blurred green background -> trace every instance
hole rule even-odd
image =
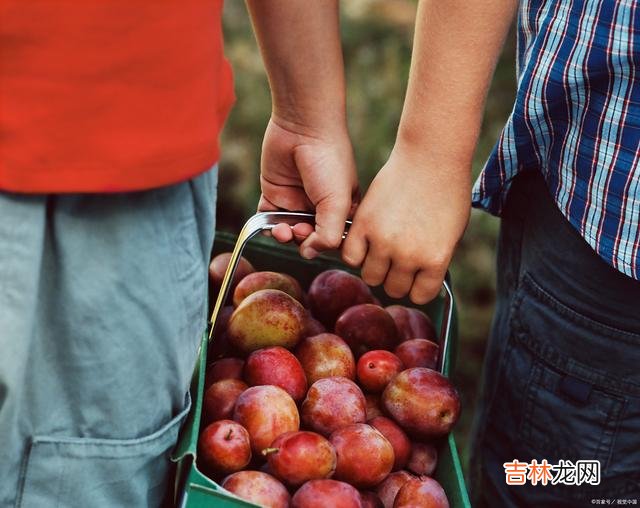
[[[416,6],[415,0],[349,0],[342,2],[341,27],[348,88],[348,112],[350,129],[363,191],[386,160],[393,144],[402,106],[410,62],[412,37]],[[259,164],[261,140],[271,109],[269,90],[263,66],[243,2],[226,2],[224,15],[225,51],[234,69],[237,102],[226,125],[223,135],[218,216],[219,229],[237,233],[244,222],[255,210],[259,195]],[[483,355],[490,326],[495,297],[494,253],[499,221],[485,213],[474,210],[467,231],[458,248],[451,269],[459,311],[460,339],[458,366],[455,382],[462,394],[463,412],[456,433],[465,466],[468,460],[468,436],[478,389]],[[511,109],[515,94],[515,36],[511,33],[496,70],[488,98],[482,132],[474,160],[474,178],[478,174],[494,144]]]

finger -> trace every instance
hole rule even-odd
[[[293,226],[293,231],[296,236],[305,237],[309,236],[314,230],[314,226],[312,224],[306,223],[298,223]]]
[[[370,247],[363,264],[361,275],[362,279],[370,286],[377,286],[381,284],[385,281],[390,265],[390,259],[386,256],[380,254]]]
[[[293,226],[292,230],[294,237],[295,243],[300,244],[312,233],[314,229],[313,225],[306,223],[298,223]]]
[[[353,223],[355,224],[351,227],[347,236],[343,243],[341,250],[343,261],[354,268],[360,267],[364,261],[368,248],[368,244],[364,235],[360,233],[357,223]]]
[[[438,294],[441,288],[443,277],[436,277],[424,270],[420,270],[414,278],[413,284],[410,291],[410,299],[415,304],[422,305],[427,303],[434,299]]]
[[[314,259],[319,254],[318,250],[311,245],[318,245],[317,237],[317,233],[313,232],[301,242],[299,250],[301,256],[306,259]]]
[[[291,227],[288,224],[282,223],[275,225],[271,230],[272,235],[279,243],[287,243],[294,239],[294,234]]]
[[[316,206],[315,231],[303,244],[303,249],[308,248],[316,250],[338,249],[342,242],[342,238],[345,227],[345,222],[351,206],[351,201],[349,195],[345,198],[337,197],[320,201]]]
[[[396,263],[392,262],[390,268],[384,281],[384,288],[386,293],[393,298],[401,298],[407,295],[411,289],[414,281],[415,271],[414,269],[402,266]]]

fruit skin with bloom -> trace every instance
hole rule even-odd
[[[252,457],[249,434],[240,424],[230,420],[220,420],[207,426],[200,435],[198,445],[199,456],[206,466],[219,473],[232,473],[242,469],[248,465]]]
[[[404,484],[397,493],[394,503],[393,508],[414,508],[418,507],[425,508],[449,508],[449,503],[446,495],[443,489],[437,481],[428,477],[412,478]]]
[[[401,360],[405,368],[422,367],[436,369],[439,355],[439,345],[433,342],[425,339],[410,339],[399,344],[394,351],[395,355]]]
[[[232,419],[233,413],[237,399],[249,386],[242,381],[237,379],[223,379],[212,384],[205,392],[203,402],[203,414],[205,422],[209,423],[223,419]]]
[[[392,350],[399,341],[397,329],[393,318],[380,306],[368,303],[350,307],[341,314],[335,324],[335,333],[344,339],[358,358],[369,350]]]
[[[427,443],[413,442],[411,448],[411,452],[409,460],[407,464],[407,469],[416,474],[421,475],[431,476],[434,472],[437,466],[438,454],[437,449],[433,444]]]
[[[460,409],[456,391],[446,379],[432,371],[439,355],[435,332],[428,317],[418,310],[395,304],[384,309],[360,279],[340,270],[331,270],[317,277],[307,295],[293,277],[275,272],[257,272],[251,267],[253,273],[235,285],[236,308],[225,306],[209,358],[216,360],[206,372],[206,385],[247,383],[249,387],[239,391],[231,416],[239,421],[230,421],[228,412],[215,416],[217,425],[233,424],[244,430],[246,456],[239,460],[248,471],[234,470],[238,465],[211,467],[199,445],[199,459],[218,482],[221,474],[233,473],[221,483],[247,500],[267,506],[358,508],[445,506],[437,488],[421,475],[433,474],[437,461],[437,449],[423,439],[441,436],[457,421]],[[405,490],[401,500],[397,495],[412,479],[419,483]],[[330,304],[324,310],[319,304],[323,299]],[[227,453],[223,459],[234,460],[234,453]],[[303,307],[306,302],[315,315]],[[225,404],[209,404],[221,409]]]
[[[302,337],[306,328],[307,311],[299,302],[284,292],[274,289],[264,289],[248,295],[234,311],[229,320],[227,327],[227,333],[230,344],[246,355],[263,347],[280,346],[289,349],[295,347]]]
[[[320,273],[311,283],[308,293],[308,303],[313,316],[321,322],[328,330],[332,330],[339,315],[350,307],[364,303],[372,303],[374,299],[370,289],[362,279],[342,270],[332,269]]]
[[[214,257],[210,263],[208,270],[210,279],[214,292],[217,294],[220,288],[232,254],[231,252],[224,252]],[[241,257],[238,262],[236,269],[233,276],[230,291],[231,295],[235,287],[243,278],[251,273],[255,272],[255,269],[251,263],[245,258]]]
[[[353,423],[364,423],[366,419],[366,403],[364,395],[358,386],[352,381],[343,377],[331,377],[318,380],[309,388],[307,395],[301,406],[301,417],[305,426],[325,436],[329,436],[332,432],[340,428]]]
[[[390,419],[383,416],[379,416],[367,421],[367,423],[382,433],[385,438],[391,443],[394,451],[394,459],[393,472],[404,468],[409,460],[411,452],[411,443],[408,437],[402,429],[394,422]]]
[[[286,293],[301,303],[303,302],[303,292],[301,287],[297,280],[289,275],[280,272],[264,271],[259,271],[248,274],[238,282],[233,293],[233,303],[236,308],[246,297],[255,292],[264,289],[276,289]]]
[[[294,495],[291,501],[291,508],[362,508],[362,503],[360,494],[357,489],[347,483],[331,479],[323,480],[311,480],[302,485]]]
[[[400,305],[391,305],[384,308],[393,318],[399,333],[400,340],[403,341],[418,338],[427,339],[433,341],[437,341],[437,335],[430,318],[423,312],[417,309]]]
[[[270,474],[258,471],[247,470],[237,472],[226,477],[221,484],[223,488],[243,499],[258,505],[269,508],[289,508],[291,497],[285,486]]]
[[[403,363],[395,354],[385,350],[372,350],[362,355],[358,361],[357,366],[357,377],[360,384],[364,390],[370,393],[378,393],[382,392],[392,378],[394,377],[404,369]]]
[[[213,362],[207,367],[205,377],[205,391],[211,384],[224,379],[235,379],[242,380],[244,365],[244,360],[238,358],[229,357],[219,359]]]
[[[352,352],[344,340],[335,334],[327,333],[322,333],[303,339],[296,348],[295,353],[305,372],[309,386],[320,379],[330,377],[345,377],[354,381],[356,375],[356,363]]]
[[[313,317],[309,316],[307,320],[304,336],[307,337],[311,337],[322,333],[326,333],[327,331],[326,327],[319,321]]]
[[[408,433],[423,438],[431,438],[440,437],[448,434],[460,415],[460,400],[457,392],[449,380],[434,370],[419,367],[405,370],[392,379],[385,389],[382,395],[382,403],[386,412]]]
[[[392,445],[379,431],[367,424],[352,424],[337,430],[331,434],[330,440],[335,448],[337,456],[337,464],[334,478],[340,480],[345,481],[359,488],[368,488],[373,487],[379,483],[391,472],[394,461],[394,453]]]
[[[397,494],[401,487],[408,481],[415,477],[411,473],[405,470],[400,470],[389,474],[376,488],[376,492],[381,500],[385,508],[392,508]]]
[[[249,387],[238,398],[235,405],[233,419],[245,427],[249,433],[252,450],[255,455],[259,455],[263,449],[267,448],[278,436],[286,432],[299,430],[300,421],[298,410],[295,403],[289,394],[281,388],[269,385]]]
[[[249,386],[270,385],[278,386],[283,389],[297,402],[301,401],[305,396],[307,389],[307,380],[303,369],[297,358],[288,350],[278,345],[257,350],[251,353],[247,359],[244,368],[244,378]]]
[[[378,495],[374,492],[370,491],[360,491],[361,500],[362,504],[362,508],[385,508],[381,500]]]
[[[271,472],[278,478],[291,486],[297,487],[310,480],[331,478],[335,470],[337,457],[334,447],[326,438],[314,432],[306,431],[288,432],[277,437],[270,446],[262,451],[262,455],[266,456]]]

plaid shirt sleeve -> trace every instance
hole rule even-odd
[[[605,261],[628,276],[639,279],[640,273],[640,3],[634,0],[522,0],[518,17],[518,90],[513,110],[499,139],[474,187],[473,204],[499,216],[512,179],[521,171],[541,171],[561,212]]]

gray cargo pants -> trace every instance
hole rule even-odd
[[[187,392],[205,322],[207,266],[214,235],[217,173],[216,167],[190,181],[149,191],[104,195],[25,195],[0,193],[0,507],[125,507],[158,506],[167,492],[168,458],[190,404]]]

